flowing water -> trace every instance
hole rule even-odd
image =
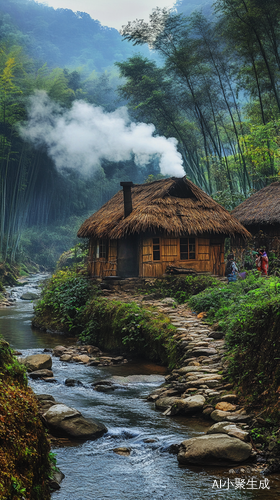
[[[108,432],[100,439],[52,449],[57,455],[58,466],[66,476],[61,485],[61,489],[52,495],[52,500],[207,500],[221,499],[232,500],[246,499],[259,500],[275,500],[280,498],[280,478],[268,476],[270,489],[262,489],[264,478],[260,475],[229,475],[229,468],[179,467],[176,456],[168,453],[168,447],[185,439],[203,434],[209,424],[194,418],[169,418],[154,410],[154,403],[147,402],[145,398],[151,391],[162,383],[164,370],[156,365],[144,363],[136,363],[114,367],[87,367],[83,365],[62,363],[57,358],[53,358],[53,370],[57,383],[49,383],[41,381],[29,381],[35,393],[52,394],[56,400],[81,411],[84,416],[97,418],[107,426]],[[75,340],[31,329],[31,319],[33,312],[33,303],[19,299],[24,291],[38,292],[38,282],[44,278],[37,275],[28,279],[28,284],[21,287],[11,288],[11,294],[16,300],[15,305],[9,308],[0,309],[0,332],[13,348],[21,351],[23,355],[42,353],[44,349],[60,344],[67,345],[73,344]],[[94,391],[91,386],[92,382],[114,376],[127,377],[131,375],[135,377],[125,379],[125,383],[112,393],[105,393]],[[128,447],[131,451],[129,456],[120,456],[112,450],[119,447]],[[66,378],[74,378],[83,384],[68,388],[64,383]]]

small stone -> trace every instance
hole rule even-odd
[[[72,355],[68,354],[62,354],[64,355],[60,356],[60,361],[64,362],[68,362],[72,360]]]
[[[120,448],[115,448],[113,449],[114,453],[115,453],[122,456],[129,456],[131,452],[131,449],[130,448],[122,447],[118,447]]]
[[[91,358],[87,355],[84,354],[76,356],[73,357],[73,361],[78,362],[80,362],[86,364],[90,361]]]
[[[63,356],[61,355],[68,349],[64,346],[56,346],[53,350],[53,355],[57,357]]]
[[[235,411],[236,409],[236,405],[231,405],[233,404],[223,401],[218,403],[217,403],[215,407],[216,410],[229,411]]]

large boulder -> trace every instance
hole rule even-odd
[[[90,419],[83,417],[79,411],[63,404],[55,404],[49,408],[47,412],[43,414],[46,422],[51,432],[58,437],[68,437],[78,439],[95,439],[103,435],[107,430],[105,425],[94,419]]]
[[[35,354],[37,355],[32,355],[22,358],[19,359],[20,362],[26,366],[28,371],[32,372],[44,369],[51,369],[52,365],[52,359],[50,355],[44,354]]]
[[[249,458],[252,450],[252,446],[236,438],[223,434],[214,434],[212,435],[205,435],[183,441],[180,446],[178,456],[178,460],[180,464],[215,465],[223,466],[241,463]]]
[[[179,413],[182,414],[190,414],[198,412],[202,410],[206,400],[205,399],[202,395],[193,395],[195,396],[190,396],[186,398],[180,399],[172,405],[171,414],[174,415]]]

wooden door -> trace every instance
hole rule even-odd
[[[221,245],[211,245],[210,248],[210,257],[212,270],[212,274],[217,275],[221,275],[222,264],[223,264],[221,260],[222,256],[222,250]]]
[[[118,276],[125,278],[126,277],[138,277],[139,273],[139,259],[138,255],[139,251],[138,246],[138,241],[139,239],[137,235],[135,237],[134,235],[118,240],[118,247],[117,268],[117,272]]]

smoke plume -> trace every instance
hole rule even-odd
[[[185,175],[182,158],[176,147],[178,141],[174,138],[169,138],[154,136],[155,128],[153,124],[135,123],[130,121],[127,110],[124,106],[111,113],[105,112],[101,107],[97,107],[82,101],[75,101],[71,109],[65,110],[49,99],[45,91],[37,91],[30,99],[28,110],[28,121],[20,127],[21,136],[26,140],[30,141],[37,146],[45,145],[58,170],[65,168],[77,170],[86,175],[95,171],[99,166],[102,159],[116,162],[129,160],[133,156],[137,165],[144,167],[156,154],[159,158],[159,163],[162,174],[167,175],[181,176]]]

